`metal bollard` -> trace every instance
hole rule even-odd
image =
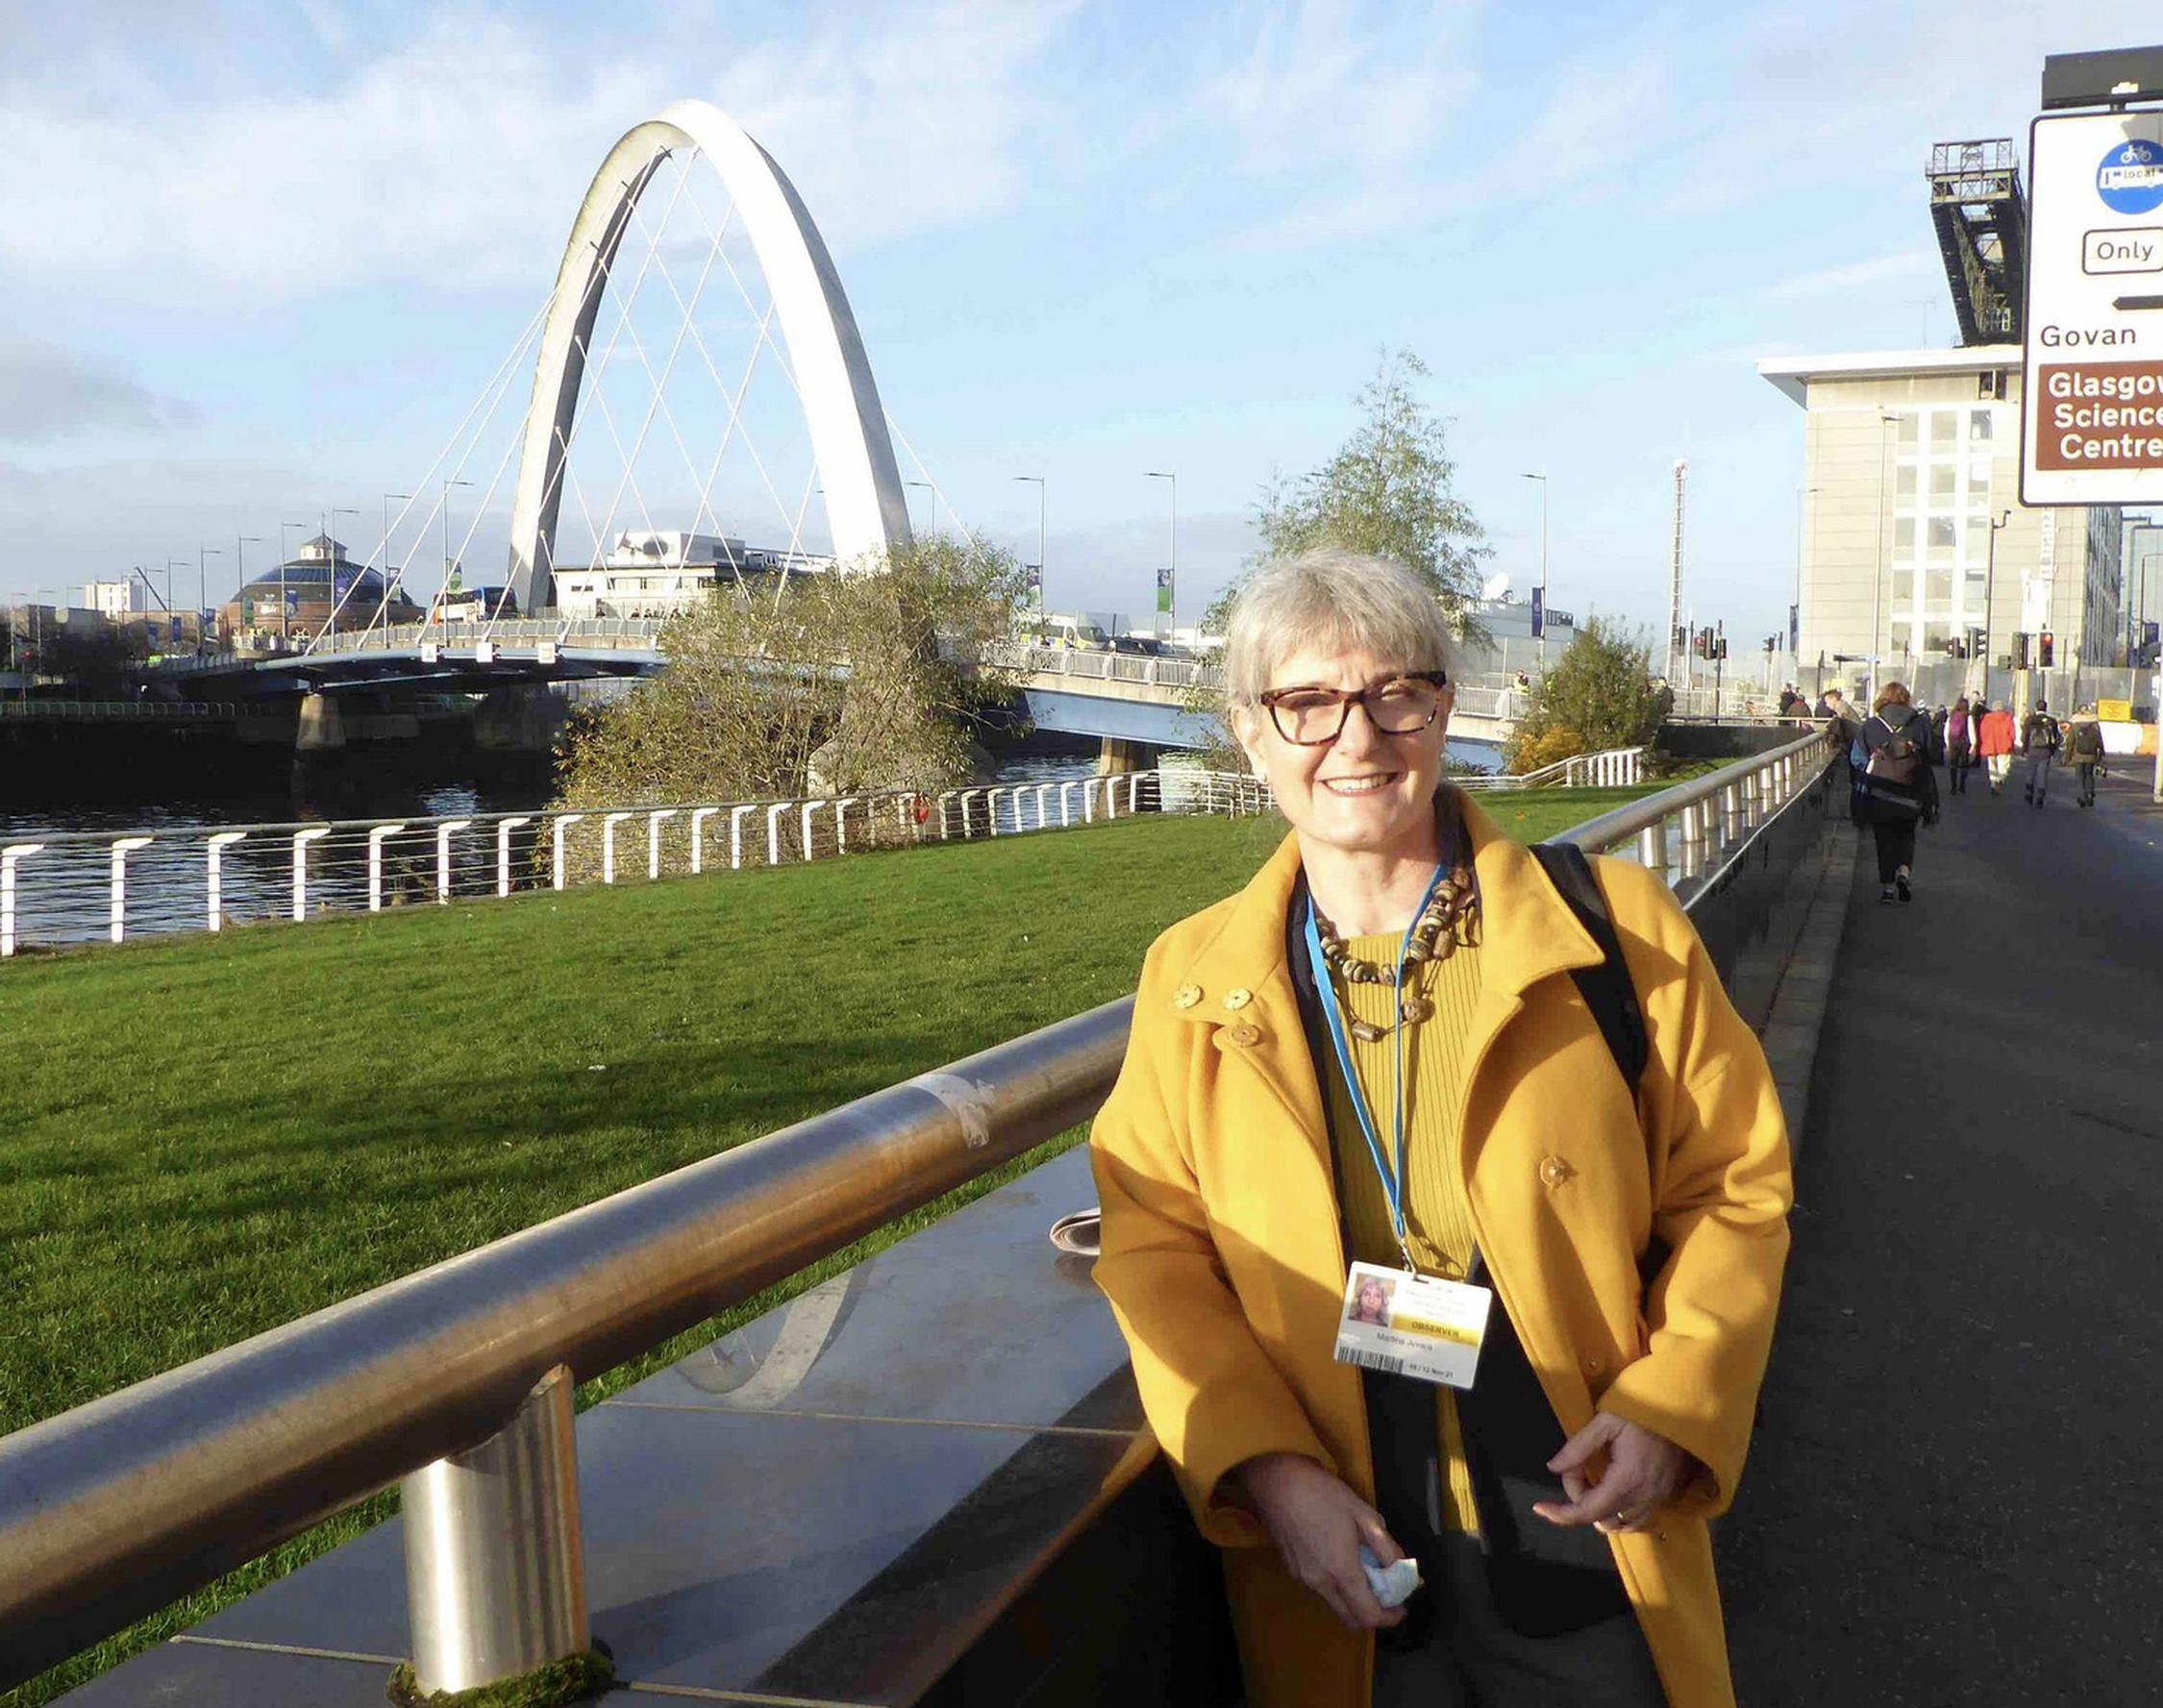
[[[521,1675],[590,1647],[581,1531],[571,1370],[558,1365],[535,1386],[506,1427],[475,1448],[433,1463],[403,1479],[401,1492],[413,1663],[419,1691],[454,1693]]]
[[[1640,834],[1640,863],[1649,870],[1665,878],[1669,867],[1668,828],[1666,819],[1662,819],[1648,827]]]

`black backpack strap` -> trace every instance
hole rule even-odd
[[[1538,843],[1530,848],[1552,883],[1603,952],[1603,961],[1597,966],[1573,970],[1572,976],[1595,1019],[1621,1074],[1634,1100],[1651,1050],[1639,1002],[1604,895],[1583,851],[1571,842]]]

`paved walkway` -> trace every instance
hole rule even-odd
[[[2163,1700],[2163,1281],[2156,1269],[2163,1212],[2163,809],[2148,802],[2151,760],[2080,811],[2071,777],[2056,778],[2043,811],[1981,789],[1947,801],[1942,826],[1923,835],[1913,904],[1880,904],[1868,837],[1857,864],[1799,1160],[1796,1245],[1756,1451],[1721,1546],[1739,1693],[1747,1708],[1838,1704],[2127,1704]]]

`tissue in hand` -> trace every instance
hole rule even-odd
[[[1406,1556],[1387,1568],[1382,1567],[1371,1549],[1361,1545],[1359,1559],[1377,1599],[1385,1610],[1402,1606],[1420,1586],[1421,1578],[1416,1561]]]

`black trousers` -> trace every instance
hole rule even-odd
[[[1900,866],[1912,867],[1916,849],[1918,819],[1908,818],[1897,821],[1879,821],[1873,824],[1880,885],[1893,885]]]
[[[2098,767],[2093,764],[2075,763],[2079,788],[2079,800],[2084,804],[2092,804],[2096,798],[2096,776]]]
[[[1966,740],[1948,742],[1948,759],[1950,791],[1953,793],[1964,793],[1971,755],[1971,744]]]
[[[1561,1635],[1528,1638],[1501,1620],[1490,1598],[1485,1565],[1477,1539],[1455,1535],[1447,1539],[1440,1554],[1447,1582],[1434,1587],[1442,1597],[1441,1628],[1427,1646],[1407,1653],[1378,1646],[1374,1708],[1666,1708],[1667,1700],[1634,1615],[1628,1612]]]

